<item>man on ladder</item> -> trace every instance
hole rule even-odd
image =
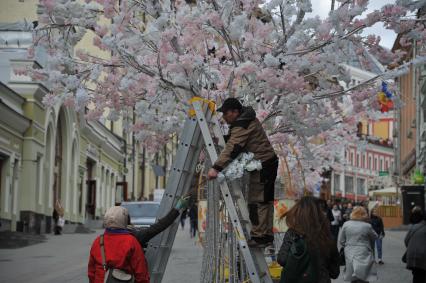
[[[274,239],[272,230],[273,222],[273,211],[274,189],[275,180],[277,176],[278,163],[278,159],[259,120],[256,117],[256,113],[252,107],[243,107],[239,100],[235,98],[228,98],[217,111],[223,113],[223,118],[229,126],[229,135],[225,136],[226,144],[216,161],[208,173],[208,178],[213,179],[217,178],[219,172],[223,169],[243,152],[253,152],[254,158],[262,162],[262,167],[261,171],[254,171],[250,172],[250,179],[248,201],[248,206],[250,217],[252,223],[251,238],[247,244],[252,247],[265,247],[272,244]]]

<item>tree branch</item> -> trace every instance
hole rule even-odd
[[[373,82],[382,76],[384,74],[380,74],[373,77],[359,84],[345,90],[343,90],[332,92],[326,94],[315,96],[314,97],[315,101],[316,100],[327,98],[332,98],[338,96],[345,95],[346,93],[364,86],[372,82]]]

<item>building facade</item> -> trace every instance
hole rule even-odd
[[[332,169],[331,184],[332,197],[337,198],[342,198],[354,201],[363,201],[368,200],[368,191],[377,189],[380,182],[380,176],[390,176],[394,163],[394,159],[393,144],[389,142],[385,142],[374,140],[370,140],[365,149],[361,149],[355,145],[351,144],[346,147],[342,155],[344,161],[339,168]]]
[[[49,91],[43,84],[32,81],[29,77],[15,74],[14,69],[24,66],[38,66],[39,62],[26,59],[26,49],[31,43],[31,32],[19,29],[20,25],[7,24],[0,27],[0,37],[7,38],[0,47],[0,106],[4,111],[0,117],[0,192],[1,196],[0,215],[3,229],[42,233],[51,231],[52,225],[51,217],[55,203],[59,201],[63,207],[66,221],[73,223],[84,223],[91,219],[99,219],[108,207],[115,203],[116,193],[115,187],[123,178],[123,139],[116,135],[99,122],[88,122],[72,109],[59,104],[52,107],[45,106],[42,102],[43,98]]]
[[[425,124],[426,114],[426,65],[415,66],[411,66],[408,73],[397,78],[396,79],[398,86],[402,103],[402,107],[396,112],[396,130],[397,134],[396,151],[396,162],[395,175],[400,185],[408,185],[413,183],[411,176],[417,168],[421,173],[426,174],[426,128]],[[409,47],[402,47],[399,42],[402,35],[399,35],[396,40],[393,49],[394,50],[404,49],[407,54],[407,58],[413,58],[417,56],[424,56],[426,53],[426,47],[420,45],[415,42]]]
[[[162,151],[155,153],[149,153],[144,150],[131,132],[124,132],[122,118],[114,122],[103,119],[99,121],[86,121],[83,114],[61,104],[50,107],[43,105],[43,98],[49,91],[46,85],[32,81],[29,77],[15,74],[14,69],[28,66],[42,68],[46,59],[45,53],[36,50],[35,60],[28,60],[26,54],[32,42],[31,27],[37,24],[37,16],[38,0],[28,0],[22,1],[4,0],[0,12],[0,111],[0,183],[0,217],[2,230],[24,231],[42,233],[51,231],[52,225],[51,217],[56,201],[60,201],[65,211],[65,218],[68,223],[90,223],[99,219],[109,206],[128,200],[144,200],[153,198],[155,188],[164,189],[177,147],[177,136],[173,137]],[[89,31],[76,46],[75,50],[82,49],[99,57],[109,58],[110,54],[93,46],[93,35]]]
[[[366,142],[366,146],[360,148],[355,144],[349,143],[342,152],[339,164],[331,170],[330,182],[331,194],[332,198],[341,199],[346,199],[357,202],[368,200],[369,190],[374,189],[381,183],[381,179],[379,175],[389,175],[394,165],[393,141],[394,121],[393,112],[383,113],[377,121],[359,121],[357,136]],[[349,58],[347,63],[342,66],[350,73],[351,80],[348,84],[342,83],[342,87],[346,89],[357,85],[376,76],[378,74],[384,71],[384,68],[376,58],[367,52],[362,54],[362,58],[354,52],[354,48],[349,46],[348,50]],[[351,101],[349,97],[344,102],[349,107],[351,107]]]
[[[0,107],[2,111],[0,115],[0,211],[1,229],[6,230],[42,233],[52,231],[52,214],[55,203],[59,201],[64,208],[65,220],[69,223],[84,223],[101,218],[108,207],[115,204],[117,200],[127,199],[132,193],[125,190],[119,190],[115,188],[125,188],[125,142],[121,134],[120,121],[115,124],[115,130],[98,121],[90,122],[86,121],[83,114],[63,105],[59,104],[49,107],[43,104],[43,98],[50,90],[41,83],[33,81],[27,76],[16,74],[14,70],[23,67],[31,67],[42,68],[46,57],[43,52],[37,52],[34,60],[27,60],[27,51],[32,42],[31,26],[37,23],[37,0],[26,1],[5,1],[0,12],[0,17],[4,22],[0,24]]]

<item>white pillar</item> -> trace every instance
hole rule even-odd
[[[113,173],[111,179],[112,177],[112,184],[111,197],[111,201],[110,205],[113,206],[115,205],[115,200],[116,184],[116,173]]]

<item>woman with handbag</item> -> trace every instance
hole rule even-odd
[[[105,283],[122,282],[149,283],[149,277],[147,265],[142,248],[137,239],[126,229],[128,224],[129,214],[125,207],[115,206],[108,209],[104,217],[104,225],[106,228],[104,233],[96,238],[91,247],[88,269],[89,283]]]
[[[319,201],[315,197],[306,196],[301,199],[284,215],[286,223],[289,228],[284,237],[282,245],[278,254],[278,263],[283,267],[283,271],[281,275],[281,283],[330,283],[332,279],[338,278],[340,272],[339,261],[339,256],[335,242],[333,240],[330,230],[330,222],[323,213]]]
[[[368,218],[367,212],[364,207],[356,206],[353,210],[350,216],[350,220],[343,225],[340,237],[340,245],[344,248],[345,262],[345,271],[344,280],[354,283],[363,283],[377,280],[377,273],[375,269],[374,250],[375,241],[378,237],[371,224],[367,222]]]

